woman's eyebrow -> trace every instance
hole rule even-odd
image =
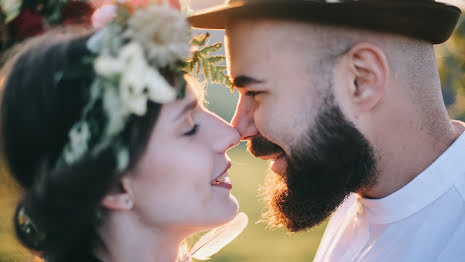
[[[196,99],[190,102],[185,106],[184,107],[179,113],[175,119],[176,120],[177,120],[182,117],[185,113],[195,108],[198,104],[198,100]]]

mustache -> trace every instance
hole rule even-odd
[[[275,144],[270,141],[264,137],[260,135],[253,137],[248,143],[248,149],[250,153],[257,157],[271,155],[283,152],[282,148]]]

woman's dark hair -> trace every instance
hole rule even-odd
[[[88,97],[93,75],[85,74],[75,78],[67,78],[57,81],[58,74],[90,54],[85,46],[90,34],[83,36],[64,37],[63,35],[48,35],[44,40],[22,52],[14,61],[9,69],[4,82],[1,109],[1,138],[3,153],[12,175],[25,190],[24,198],[18,205],[14,221],[18,238],[27,247],[41,252],[48,262],[78,262],[93,261],[92,253],[99,240],[97,235],[98,217],[101,201],[107,192],[114,186],[118,179],[115,173],[117,163],[113,152],[104,151],[96,157],[84,159],[71,167],[56,168],[55,164],[67,142],[69,130],[80,118]],[[129,168],[133,166],[144,150],[161,108],[159,104],[149,103],[147,115],[140,117],[132,117],[123,132],[123,136],[128,145],[131,158]],[[23,209],[44,238],[37,238],[37,234],[27,233],[20,221]]]

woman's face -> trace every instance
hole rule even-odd
[[[163,105],[145,152],[130,174],[134,208],[143,223],[149,226],[190,230],[203,229],[223,224],[231,219],[237,214],[238,204],[236,200],[231,194],[231,184],[229,179],[225,177],[230,166],[230,161],[226,154],[227,150],[239,143],[239,135],[237,131],[224,121],[204,108],[197,91],[191,87],[187,87],[185,98]]]

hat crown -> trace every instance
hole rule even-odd
[[[292,2],[309,2],[326,3],[330,4],[331,3],[340,3],[361,2],[384,2],[388,1],[397,2],[435,2],[435,0],[226,0],[226,4],[241,2],[254,3],[275,2],[279,1]]]
[[[283,19],[344,26],[364,29],[368,30],[398,34],[426,41],[436,45],[447,40],[453,32],[461,14],[460,9],[453,4],[453,0],[226,0],[225,4],[199,11],[194,15],[188,18],[193,28],[226,29],[229,22],[239,18],[259,17],[275,19]]]

